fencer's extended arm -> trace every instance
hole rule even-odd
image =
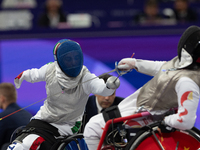
[[[197,84],[189,78],[185,77],[182,77],[177,83],[175,89],[176,87],[176,90],[178,98],[178,112],[175,114],[165,117],[164,121],[165,121],[166,124],[172,127],[184,130],[186,129],[190,129],[194,126],[196,119],[196,114],[199,101],[199,98],[200,90]]]
[[[33,83],[36,82],[45,81],[45,75],[48,64],[45,65],[38,69],[36,68],[26,70],[21,73],[14,79],[14,83],[17,89],[19,89],[21,85],[23,80],[27,80],[25,81]]]
[[[121,60],[118,64],[118,69],[122,70],[126,70],[127,71],[132,69],[136,69],[138,72],[152,76],[153,76],[158,73],[158,72],[161,67],[165,62],[166,61],[152,61],[139,59],[131,58],[125,58]]]
[[[108,96],[112,95],[115,91],[115,89],[111,89],[107,88],[105,83],[103,79],[99,79],[95,74],[88,73],[84,76],[83,81],[83,87],[85,92],[89,94],[90,94],[90,93],[104,96]]]

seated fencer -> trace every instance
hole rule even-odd
[[[84,62],[82,50],[80,46],[77,42],[67,39],[63,39],[57,42],[53,50],[54,62],[43,65],[42,67],[38,69],[36,68],[28,69],[19,74],[14,80],[15,85],[18,90],[24,80],[32,83],[44,81],[46,82],[46,89],[47,97],[43,104],[40,108],[36,115],[32,117],[30,123],[21,131],[13,142],[9,145],[8,150],[26,150],[33,149],[42,150],[50,149],[57,143],[58,137],[74,135],[78,132],[81,125],[82,118],[88,98],[91,93],[106,96],[112,95],[118,87],[109,86],[110,84],[105,83],[103,79],[99,79],[95,74],[91,73],[83,63]],[[116,80],[119,82],[119,79]]]
[[[135,113],[137,109],[141,106],[148,111],[153,115],[159,113],[163,113],[167,112],[170,108],[176,108],[178,109],[177,113],[166,116],[160,124],[158,129],[161,133],[173,131],[174,128],[183,130],[190,129],[194,126],[196,119],[196,114],[199,101],[200,89],[200,28],[197,26],[190,26],[185,30],[180,39],[178,45],[178,55],[169,61],[151,61],[132,58],[125,58],[121,60],[118,64],[118,69],[123,70],[127,70],[136,69],[138,72],[153,76],[155,76],[142,87],[132,94],[124,99],[118,106],[119,112],[122,117],[131,115]],[[84,133],[85,140],[88,146],[89,150],[93,150],[97,149],[105,124],[105,120],[102,113],[97,115],[90,119],[85,128]]]

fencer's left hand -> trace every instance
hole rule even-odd
[[[164,120],[159,123],[161,124],[159,124],[157,129],[160,134],[165,133],[175,132],[176,130],[176,129],[165,124]]]
[[[21,78],[22,78],[24,71],[22,72],[16,77],[15,76],[14,83],[17,89],[19,88],[22,82]]]
[[[109,89],[116,89],[120,86],[120,82],[119,78],[115,77],[116,76],[112,76],[108,78],[106,83],[106,87]]]

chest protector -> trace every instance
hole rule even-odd
[[[175,90],[175,86],[178,81],[181,77],[187,77],[191,79],[200,87],[200,79],[199,81],[200,73],[200,69],[196,70],[180,69],[181,70],[173,69],[171,68],[175,68],[174,66],[175,62],[179,59],[176,57],[170,61],[165,63],[161,68],[157,75],[155,75],[153,79],[146,83],[141,89],[137,99],[137,107],[144,106],[147,110],[151,111],[152,110],[166,110],[178,106],[177,94]],[[172,70],[168,70],[168,69],[170,69]]]
[[[64,124],[69,122],[74,123],[81,120],[85,107],[87,100],[89,96],[90,95],[85,93],[83,87],[80,83],[82,83],[82,77],[79,81],[79,82],[75,88],[69,89],[65,89],[63,90],[61,85],[60,85],[56,76],[55,64],[50,64],[48,68],[46,74],[46,84],[47,100],[45,100],[44,105],[40,108],[41,114],[41,120],[43,120],[49,123],[51,123]],[[83,77],[84,76],[88,69],[84,69],[83,73]]]

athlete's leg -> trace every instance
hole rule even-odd
[[[7,150],[25,150],[22,145],[23,144],[16,142],[14,142],[8,146]]]
[[[92,150],[97,149],[99,142],[103,132],[103,129],[105,125],[105,121],[103,117],[102,113],[101,113],[97,115],[93,117],[92,117],[86,125],[84,131],[84,138],[88,146],[89,150]],[[126,116],[131,115],[134,113],[137,108],[136,107],[136,100],[134,96],[135,95],[132,95],[123,100],[125,102],[120,103],[119,108],[120,112],[122,117]]]
[[[105,122],[102,114],[101,113],[91,118],[89,122],[87,123],[83,134],[84,134],[84,138],[86,142],[89,149],[89,150],[93,150],[97,149],[99,142],[101,136],[103,132],[103,127],[105,126]]]
[[[39,136],[34,134],[31,134],[27,136],[21,141],[23,142],[17,141],[17,140],[13,142],[13,143],[8,146],[7,150],[28,150],[34,147],[36,149],[40,146],[43,141],[44,143],[44,139],[43,138]]]

